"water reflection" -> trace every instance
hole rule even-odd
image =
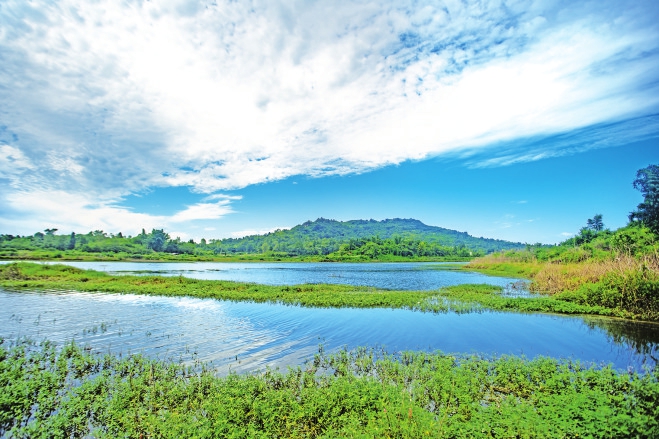
[[[188,263],[150,262],[89,262],[63,261],[58,263],[63,263],[80,268],[107,272],[115,274],[178,276],[209,280],[225,280],[273,285],[291,285],[309,283],[345,284],[399,290],[431,290],[453,285],[470,283],[477,284],[483,283],[505,287],[521,279],[489,276],[479,273],[459,270],[464,263],[337,263],[235,263],[201,262]]]
[[[627,320],[589,316],[584,318],[585,324],[594,329],[597,328],[605,331],[615,345],[624,345],[632,349],[638,354],[645,356],[651,360],[656,364],[659,363],[659,344],[657,338],[659,331],[659,323],[649,322],[639,322]]]
[[[555,315],[486,312],[467,314],[436,314],[386,309],[318,309],[281,305],[229,302],[181,297],[160,297],[79,293],[12,292],[0,289],[0,321],[9,322],[0,327],[0,337],[12,339],[26,335],[36,339],[47,338],[61,344],[72,339],[90,346],[94,351],[121,354],[140,352],[157,358],[186,362],[203,361],[212,363],[222,374],[230,371],[245,372],[299,364],[313,355],[321,341],[327,350],[360,346],[385,347],[388,351],[415,350],[474,353],[489,355],[513,354],[534,357],[538,355],[575,359],[602,364],[613,363],[616,368],[641,370],[643,366],[656,364],[656,354],[659,341],[659,326],[611,319],[597,319]]]

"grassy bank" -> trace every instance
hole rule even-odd
[[[620,254],[615,254],[607,258],[590,258],[577,262],[554,260],[542,261],[521,252],[509,252],[505,254],[497,254],[478,259],[467,264],[464,268],[491,274],[506,276],[522,276],[532,280],[530,287],[531,291],[542,294],[547,298],[577,305],[615,309],[621,312],[651,320],[659,320],[659,258],[655,255],[645,255],[635,256]]]
[[[275,286],[225,281],[198,280],[181,277],[146,276],[114,276],[91,270],[83,270],[63,265],[47,265],[24,262],[4,265],[0,265],[0,287],[16,289],[57,290],[72,290],[89,292],[126,293],[167,296],[185,296],[237,301],[250,301],[268,303],[279,303],[311,307],[398,308],[429,312],[470,312],[486,309],[507,311],[561,313],[566,314],[588,314],[652,320],[657,318],[656,314],[634,313],[620,308],[585,304],[548,297],[508,297],[501,295],[501,288],[489,285],[458,285],[434,291],[394,291],[344,285],[316,284],[289,286]]]
[[[17,344],[0,343],[0,435],[18,438],[145,438],[149,437],[242,438],[363,437],[394,438],[564,438],[657,437],[659,433],[659,370],[642,375],[585,367],[576,362],[539,358],[530,361],[516,357],[492,359],[409,352],[395,356],[364,349],[327,355],[321,352],[303,368],[265,372],[261,374],[219,377],[200,366],[194,370],[138,356],[122,357],[92,355],[73,343],[58,349],[46,342],[38,345],[24,341]]]
[[[87,252],[76,250],[47,250],[0,250],[0,260],[66,261],[104,261],[151,262],[465,262],[470,261],[474,257],[442,256],[409,256],[381,255],[374,257],[363,255],[337,254],[323,255],[290,256],[284,253],[250,253],[225,255],[221,254],[196,254],[155,252],[142,254],[123,252]]]

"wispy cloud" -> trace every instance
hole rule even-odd
[[[597,124],[583,128],[576,129],[566,133],[542,136],[526,137],[499,142],[484,148],[466,148],[453,155],[466,161],[468,166],[475,168],[507,166],[525,162],[530,162],[555,157],[577,154],[591,150],[619,146],[659,137],[659,114],[652,115],[629,119],[619,122]]]
[[[10,193],[0,199],[3,214],[0,218],[0,229],[5,230],[18,231],[30,233],[41,230],[45,227],[56,227],[63,231],[103,230],[113,232],[121,231],[135,235],[140,229],[165,228],[170,230],[179,227],[181,223],[192,223],[198,221],[219,219],[233,211],[230,205],[230,199],[225,199],[215,202],[206,202],[190,205],[170,216],[154,215],[136,212],[118,205],[117,201],[109,200],[101,201],[79,194],[74,194],[63,191],[35,190],[26,192],[19,191]],[[178,231],[178,236],[187,237],[187,233]]]
[[[16,194],[58,193],[74,199],[83,217],[100,218],[104,212],[139,221],[129,210],[108,212],[123,196],[146,187],[187,186],[207,194],[298,175],[319,176],[365,172],[382,166],[449,153],[465,155],[473,166],[499,166],[612,145],[601,132],[620,126],[626,136],[647,136],[657,132],[659,105],[659,11],[652,1],[583,3],[527,0],[463,2],[399,1],[319,2],[258,0],[247,2],[183,0],[136,2],[62,0],[58,2],[5,0],[0,7],[0,183],[9,195],[3,207],[16,209]],[[193,205],[173,216],[172,222],[215,217],[230,213],[230,198]],[[539,139],[557,135],[562,146],[545,147]],[[583,130],[579,142],[570,137],[573,130]],[[51,212],[70,219],[69,210]],[[635,118],[643,123],[612,124]]]

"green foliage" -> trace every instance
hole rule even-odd
[[[640,315],[649,320],[659,320],[659,273],[642,266],[640,269],[628,270],[621,272],[613,271],[606,273],[600,281],[593,283],[586,283],[582,285],[575,291],[566,291],[555,296],[558,299],[590,306],[601,306],[611,309],[618,309],[627,311],[634,315]]]
[[[0,264],[0,286],[15,289],[70,290],[90,292],[123,293],[170,296],[185,296],[225,300],[279,303],[309,307],[398,308],[427,312],[471,312],[485,309],[524,312],[543,312],[573,314],[587,314],[659,320],[659,305],[655,299],[657,284],[654,277],[650,286],[645,286],[648,278],[640,278],[628,288],[619,290],[619,294],[630,298],[617,302],[599,302],[591,292],[587,299],[583,297],[584,292],[559,294],[554,296],[508,297],[501,294],[502,288],[490,285],[461,285],[448,287],[435,291],[395,291],[345,285],[326,285],[320,284],[285,286],[275,286],[225,281],[217,281],[151,276],[113,276],[91,270],[82,270],[64,265],[47,265],[27,263]],[[625,285],[624,280],[617,284],[613,278],[606,286]],[[516,264],[510,264],[508,275],[522,275],[512,271]],[[644,296],[640,296],[635,285],[643,286]]]
[[[76,239],[75,234],[73,231],[70,236],[69,243],[67,246],[67,250],[71,250],[75,249],[76,243]]]
[[[327,354],[321,349],[309,364],[282,372],[270,370],[254,375],[217,377],[202,364],[194,368],[153,360],[137,355],[122,358],[90,354],[76,344],[67,344],[58,350],[50,343],[36,344],[24,340],[12,345],[0,341],[0,436],[28,438],[144,438],[148,437],[317,438],[364,437],[393,438],[477,438],[656,437],[659,433],[659,373],[656,368],[642,375],[540,357],[530,361],[518,357],[484,358],[406,351],[396,356],[366,348]]]
[[[637,206],[637,210],[632,212],[629,217],[630,221],[638,221],[646,226],[655,233],[659,233],[659,165],[651,165],[638,171],[635,179],[633,182],[633,187],[641,192],[645,200]]]
[[[587,228],[582,229],[581,233],[558,246],[528,248],[522,251],[512,250],[505,253],[496,254],[472,262],[466,267],[491,274],[521,275],[532,279],[531,290],[552,294],[555,300],[598,309],[587,313],[607,314],[652,320],[659,320],[659,242],[656,235],[647,227],[637,222],[613,232],[606,230],[595,232]]]
[[[592,219],[588,219],[587,222],[587,228],[596,232],[602,231],[604,229],[604,225],[602,220],[603,216],[600,214],[596,214]]]
[[[484,255],[481,251],[473,251],[468,249],[463,245],[450,247],[409,238],[396,237],[387,239],[377,237],[351,239],[340,246],[339,250],[328,255],[326,260],[386,260],[390,257],[415,258],[450,258],[454,260]]]
[[[527,246],[524,250],[516,249],[494,254],[488,258],[492,261],[505,259],[510,262],[524,262],[528,263],[539,262],[562,263],[583,262],[595,260],[611,260],[623,255],[641,257],[655,255],[659,250],[659,239],[650,229],[640,224],[634,223],[614,231],[604,230],[596,232],[586,227],[582,228],[579,234],[555,246]]]
[[[150,235],[146,240],[146,246],[151,249],[157,252],[163,251],[165,249],[167,242],[170,238],[168,234],[167,234],[161,229],[159,230],[153,229]]]
[[[47,234],[39,233],[24,237],[9,235],[0,235],[0,258],[24,258],[29,259],[52,258],[51,250],[65,251],[61,256],[67,259],[155,259],[171,259],[171,255],[184,255],[174,260],[200,259],[205,260],[276,260],[289,259],[327,261],[392,261],[413,259],[420,260],[464,260],[500,249],[521,248],[521,244],[497,240],[472,237],[465,233],[425,225],[419,221],[398,219],[379,221],[353,221],[341,222],[322,218],[313,222],[309,221],[290,230],[280,230],[264,235],[256,235],[238,239],[208,240],[181,242],[179,238],[172,239],[163,229],[154,229],[149,233],[144,232],[134,237],[125,237],[120,233],[111,236],[99,229],[87,234],[55,235],[56,229],[47,229]]]
[[[498,240],[472,237],[466,233],[427,225],[415,219],[389,219],[381,221],[367,220],[339,221],[320,218],[315,221],[308,221],[289,230],[280,230],[264,235],[256,235],[238,239],[211,240],[209,246],[219,253],[229,253],[270,251],[285,252],[292,256],[309,255],[327,255],[340,251],[343,245],[354,246],[354,242],[363,241],[372,242],[371,246],[379,245],[378,241],[395,241],[414,242],[437,248],[466,248],[472,252],[487,253],[503,249],[521,248],[522,244]],[[399,250],[399,253],[408,252],[409,248]],[[420,252],[415,250],[415,255]]]
[[[100,259],[114,258],[119,255],[123,258],[141,259],[154,253],[183,254],[195,254],[196,248],[194,243],[183,243],[178,239],[172,239],[161,229],[153,229],[151,233],[143,233],[134,238],[124,237],[122,233],[115,235],[109,235],[101,230],[97,230],[86,234],[55,235],[56,229],[48,229],[46,234],[38,233],[32,236],[23,237],[10,235],[0,235],[0,250],[4,250],[9,258],[20,256],[27,259],[52,258],[53,254],[49,251],[56,250],[63,251],[67,258],[74,259],[89,259],[89,253]],[[0,257],[5,257],[4,253],[0,253]],[[213,252],[208,252],[211,256]]]

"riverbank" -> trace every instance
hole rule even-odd
[[[472,312],[485,309],[505,311],[600,315],[634,319],[658,321],[657,315],[650,313],[633,313],[628,310],[612,307],[576,303],[549,296],[513,297],[502,295],[500,287],[489,285],[458,285],[432,291],[395,291],[346,285],[316,284],[289,286],[274,286],[250,283],[190,279],[183,277],[143,276],[114,276],[91,270],[83,270],[63,265],[51,265],[23,262],[0,265],[0,286],[11,289],[49,290],[118,293],[170,296],[185,296],[225,300],[279,303],[311,307],[396,308],[427,312]]]
[[[490,275],[503,276],[518,276],[531,280],[529,290],[545,297],[567,303],[618,310],[642,318],[655,321],[659,320],[659,259],[655,254],[636,256],[617,254],[613,257],[603,258],[589,258],[576,262],[557,260],[539,260],[531,255],[518,252],[511,252],[507,254],[493,254],[470,262],[463,268]]]
[[[414,257],[390,255],[381,255],[375,258],[362,255],[340,255],[336,254],[324,255],[290,256],[283,254],[261,253],[250,253],[226,255],[218,254],[181,254],[158,252],[143,254],[134,254],[123,252],[105,252],[93,253],[74,250],[1,250],[0,255],[0,260],[11,261],[19,260],[24,261],[78,261],[101,262],[121,261],[126,262],[466,262],[471,261],[475,257],[438,256],[432,257],[427,256],[419,257]]]
[[[13,344],[0,340],[0,382],[3,386],[0,434],[13,437],[77,437],[266,437],[371,437],[442,438],[541,437],[545,438],[586,437],[656,437],[659,433],[659,368],[644,374],[620,372],[610,368],[586,367],[577,362],[538,357],[534,361],[512,356],[493,358],[409,352],[393,355],[365,348],[328,354],[321,350],[307,365],[284,372],[269,370],[259,374],[218,377],[202,363],[191,368],[134,355],[121,358],[109,355],[94,355],[74,343],[57,348],[52,344],[23,341]]]

